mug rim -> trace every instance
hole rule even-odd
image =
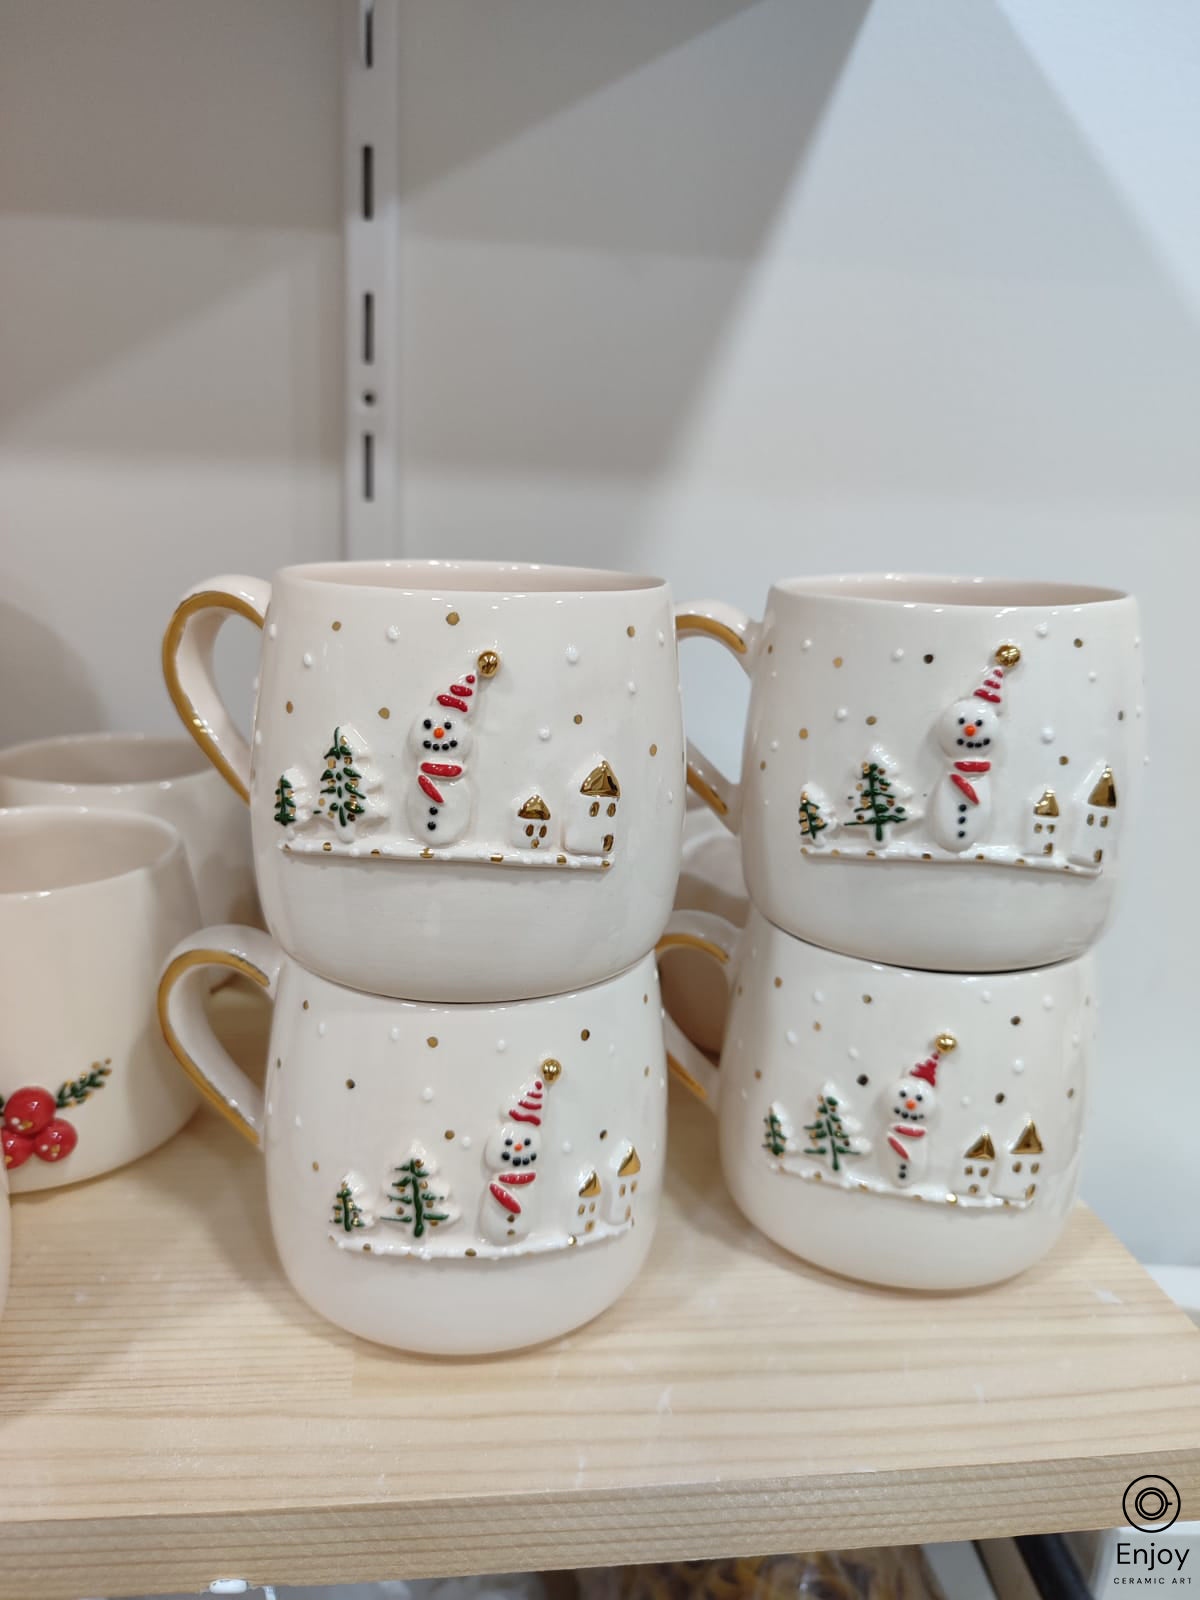
[[[117,870],[48,885],[9,889],[0,885],[0,906],[104,889],[114,884],[142,875],[157,874],[175,858],[183,856],[183,842],[178,829],[171,823],[149,813],[133,810],[61,805],[0,806],[0,847],[10,826],[30,822],[54,826],[69,821],[104,832],[127,832],[157,835],[158,847],[153,854]]]
[[[363,590],[407,598],[444,595],[446,591],[523,597],[572,597],[578,600],[668,590],[667,581],[660,577],[607,569],[553,564],[448,558],[384,558],[372,560],[315,562],[286,566],[277,573],[277,581],[350,590]]]
[[[82,791],[102,791],[109,794],[139,791],[163,791],[217,773],[196,742],[186,736],[133,731],[100,730],[95,732],[55,735],[15,743],[0,749],[0,781],[31,783],[65,794]],[[101,779],[51,777],[38,770],[11,770],[9,760],[26,757],[32,752],[66,751],[91,746],[117,749],[122,743],[134,748],[174,750],[187,765],[184,769],[164,777],[144,777],[112,782]],[[14,806],[6,809],[29,809],[29,806]]]
[[[826,574],[778,579],[772,586],[772,594],[832,603],[911,609],[924,606],[967,613],[993,607],[1006,614],[1024,610],[1045,610],[1048,606],[1076,609],[1133,601],[1130,592],[1104,586],[1035,579],[1019,579],[962,574],[910,573],[873,571]]]

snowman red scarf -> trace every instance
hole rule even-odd
[[[951,780],[969,802],[974,805],[979,805],[979,797],[977,791],[964,774],[982,775],[990,771],[991,761],[974,759],[957,761],[953,764],[955,769],[950,775]]]

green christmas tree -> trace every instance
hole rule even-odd
[[[96,1061],[91,1064],[89,1070],[76,1079],[65,1082],[60,1086],[56,1094],[56,1106],[61,1109],[81,1104],[89,1097],[91,1093],[104,1087],[105,1081],[112,1073],[111,1058],[105,1058],[104,1062]]]
[[[440,1193],[431,1188],[431,1180],[436,1172],[436,1164],[415,1146],[408,1159],[394,1169],[395,1174],[388,1194],[395,1209],[381,1220],[406,1226],[415,1238],[423,1237],[425,1230],[454,1220],[458,1214],[445,1193]]]
[[[818,804],[805,789],[801,794],[799,806],[800,829],[802,836],[814,841],[829,825]]]
[[[343,1179],[334,1198],[331,1220],[335,1227],[339,1227],[347,1234],[370,1225],[370,1219],[356,1197],[355,1188],[349,1177]]]
[[[354,766],[354,754],[340,728],[335,728],[331,745],[324,755],[325,769],[322,776],[321,791],[325,813],[336,820],[344,828],[352,824],[366,811],[366,801],[360,787],[363,782],[363,774]]]
[[[772,1103],[764,1120],[765,1132],[763,1148],[776,1158],[780,1157],[788,1152],[792,1137],[792,1129],[788,1118],[782,1107],[777,1103]]]
[[[885,826],[907,821],[910,817],[904,806],[898,803],[892,792],[892,780],[888,775],[888,767],[874,755],[862,766],[863,782],[858,786],[859,800],[850,799],[855,811],[854,820],[846,822],[847,827],[862,826],[872,828],[878,842],[883,841]]]
[[[810,1147],[805,1150],[804,1154],[819,1156],[829,1161],[833,1171],[838,1172],[841,1168],[843,1157],[860,1154],[855,1141],[845,1124],[840,1102],[836,1095],[827,1090],[819,1096],[816,1120],[804,1128],[810,1139]]]
[[[289,826],[296,822],[296,799],[294,787],[286,774],[281,774],[275,789],[275,805],[274,820],[282,826]]]

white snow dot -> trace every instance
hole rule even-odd
[[[773,752],[779,750],[779,743],[778,739],[774,739],[769,742],[769,749]]]
[[[835,713],[836,720],[843,721],[848,717],[848,711],[846,707],[838,707]]]
[[[397,1026],[393,1025],[389,1030],[389,1036],[392,1041],[395,1042],[399,1040],[401,1036],[401,1029]]]
[[[992,999],[992,994],[990,990],[982,990],[980,993],[980,998],[982,1002],[986,1004],[991,1003]]]
[[[905,652],[903,647],[896,647],[892,652],[892,659],[895,661],[901,661],[904,657]]]
[[[1012,1064],[1013,1073],[1022,1074],[1026,1066],[1022,1058],[1015,1058]]]
[[[267,631],[268,637],[272,639],[276,638],[277,634],[277,626],[274,622],[268,623]]]
[[[795,1045],[797,1042],[797,1035],[795,1031],[791,1029],[788,1029],[785,1034],[786,1042],[790,1045]]]
[[[858,1048],[850,1045],[847,1050],[847,1054],[849,1059],[857,1061],[860,1057],[860,1052]]]
[[[1048,745],[1054,742],[1056,736],[1055,731],[1051,726],[1045,726],[1041,731],[1041,739],[1043,743]]]
[[[580,655],[578,648],[574,645],[568,645],[565,652],[566,658],[569,663],[575,664],[579,661]]]
[[[297,1114],[294,1119],[294,1124],[296,1128],[302,1128],[302,1118]]]
[[[610,1057],[616,1055],[616,1046],[615,1042],[610,1042],[608,1049],[608,1054]]]
[[[1090,670],[1088,673],[1088,681],[1093,683],[1097,681],[1097,674],[1095,670]]]
[[[1035,632],[1039,638],[1043,638],[1047,637],[1049,630],[1048,624],[1044,622],[1036,624]]]
[[[538,735],[539,739],[546,743],[551,737],[551,730],[547,727],[542,727],[538,729]]]
[[[815,1003],[819,1004],[824,1001],[824,996],[823,991],[816,989],[812,993],[812,998]]]
[[[504,1053],[507,1048],[507,1041],[504,1039],[498,1039],[496,1043],[496,1049],[498,1053]]]
[[[327,1024],[322,1021],[317,1024],[316,1032],[319,1037],[324,1037],[327,1032]]]
[[[471,1148],[472,1140],[470,1135],[463,1135],[460,1141],[461,1146],[465,1149]]]
[[[1134,637],[1134,644],[1135,648],[1140,647],[1142,641],[1140,635]]]
[[[570,1154],[572,1150],[572,1144],[570,1140],[564,1140],[562,1144],[562,1150],[563,1154]]]
[[[1071,1042],[1073,1047],[1077,1047],[1080,1043],[1080,1036],[1077,1032],[1071,1035]]]
[[[262,733],[260,729],[256,729],[254,735],[254,742],[256,746],[260,746],[262,742]]]
[[[631,696],[636,695],[637,689],[636,683],[631,680],[626,684],[627,691]]]
[[[971,1103],[971,1099],[970,1095],[963,1095],[960,1102],[963,1107],[968,1107]]]
[[[673,789],[666,792],[666,797],[668,804],[673,803],[674,798],[675,798]]]
[[[397,625],[393,624],[388,626],[386,633],[387,639],[391,642],[396,642],[400,637],[400,629]]]
[[[302,656],[302,662],[305,668],[311,668],[313,664],[313,656],[311,652],[305,651]]]
[[[430,1102],[434,1097],[434,1092],[432,1086],[426,1086],[422,1092],[421,1097],[424,1102]]]
[[[1043,1009],[1047,1011],[1053,1010],[1055,1005],[1055,999],[1051,994],[1045,994],[1042,1000]]]
[[[1143,707],[1139,705],[1135,707],[1135,716],[1140,719],[1143,715]]]
[[[812,642],[811,638],[807,638],[802,641],[802,649],[806,651],[812,648]]]
[[[666,637],[664,631],[659,630],[657,634],[657,641],[660,646],[665,645]]]
[[[740,1092],[743,1102],[748,1101],[748,1091],[743,1087]]]

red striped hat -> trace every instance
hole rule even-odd
[[[518,1100],[508,1113],[508,1117],[514,1121],[529,1123],[540,1127],[543,1104],[543,1081],[539,1078],[522,1090]]]
[[[935,1048],[927,1059],[921,1062],[913,1068],[909,1076],[916,1079],[921,1079],[929,1083],[931,1087],[936,1087],[936,1080],[941,1051]]]
[[[1002,687],[1004,675],[1004,667],[997,665],[988,669],[982,684],[974,693],[974,697],[984,700],[997,705],[1001,705]]]
[[[473,696],[476,677],[474,673],[466,675],[462,682],[455,682],[450,685],[448,691],[437,695],[436,700],[439,705],[453,708],[465,714],[469,711],[469,702]]]

